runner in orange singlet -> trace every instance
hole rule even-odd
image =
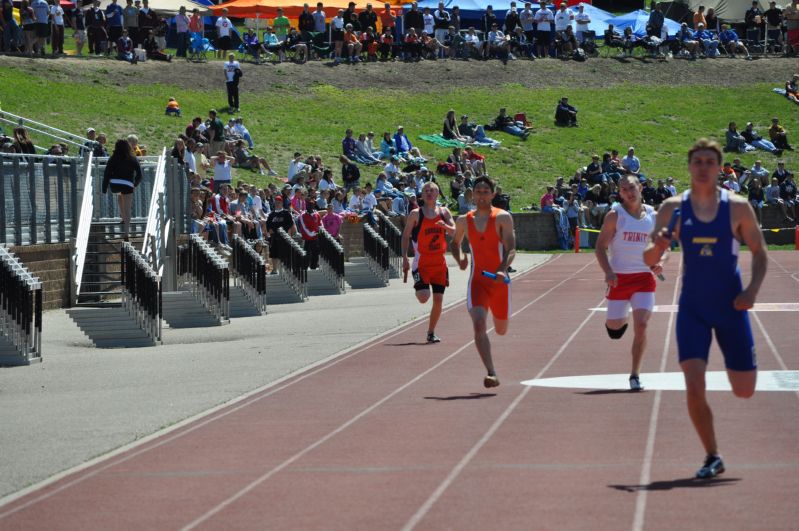
[[[461,246],[464,236],[468,235],[472,258],[471,268],[467,291],[467,307],[473,323],[475,344],[488,373],[484,380],[484,386],[488,388],[499,386],[491,355],[491,346],[487,334],[487,313],[492,312],[496,334],[503,335],[507,332],[510,313],[510,289],[508,269],[515,256],[515,237],[512,216],[506,211],[492,207],[492,200],[495,194],[495,185],[488,177],[480,177],[475,180],[473,191],[477,209],[457,219],[454,239],[452,243],[452,252],[461,269],[465,270],[468,264],[466,257],[461,255]],[[494,277],[490,279],[484,272]]]
[[[442,340],[435,334],[435,328],[441,314],[445,288],[449,285],[448,268],[445,257],[446,251],[446,235],[455,231],[451,213],[447,208],[437,206],[436,202],[440,192],[437,184],[431,181],[424,184],[422,188],[423,206],[412,211],[408,216],[402,238],[403,271],[406,280],[410,266],[408,258],[408,249],[409,241],[413,242],[414,256],[412,272],[417,300],[424,305],[430,297],[431,287],[433,295],[433,305],[430,313],[427,339],[427,343],[437,343]]]

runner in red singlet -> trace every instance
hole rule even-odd
[[[437,206],[436,202],[440,192],[437,184],[431,181],[424,184],[422,188],[423,206],[412,211],[408,216],[402,238],[403,271],[406,279],[411,268],[408,258],[408,242],[413,241],[414,258],[412,272],[417,300],[424,305],[430,297],[431,287],[433,295],[433,305],[430,313],[427,340],[428,344],[442,341],[434,332],[441,313],[445,288],[449,285],[448,268],[445,257],[446,251],[446,234],[455,230],[451,214],[447,208]]]
[[[452,252],[461,269],[465,270],[468,264],[466,257],[461,255],[461,246],[464,236],[468,235],[472,258],[470,276],[467,289],[467,307],[473,323],[475,344],[488,373],[483,382],[486,388],[496,387],[500,384],[495,371],[491,354],[491,346],[487,334],[487,313],[492,312],[495,331],[499,335],[504,335],[508,328],[510,312],[510,284],[506,282],[509,267],[515,256],[515,238],[512,216],[506,211],[492,207],[492,200],[495,194],[495,185],[488,177],[480,177],[475,180],[473,191],[477,209],[457,219],[454,239],[452,245]],[[490,279],[484,272],[496,277]]]

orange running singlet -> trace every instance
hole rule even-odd
[[[510,286],[503,282],[494,280],[482,275],[482,271],[495,272],[501,264],[504,251],[502,242],[498,234],[495,221],[500,209],[492,207],[484,232],[477,231],[474,219],[476,211],[472,211],[467,214],[467,234],[472,255],[471,260],[471,269],[467,292],[467,305],[469,309],[476,307],[483,307],[491,311],[495,319],[504,320],[508,319],[511,305],[510,296]]]
[[[437,207],[436,214],[434,218],[426,218],[423,209],[419,209],[419,220],[411,235],[414,251],[414,259],[412,267],[417,289],[423,289],[421,285],[431,285],[443,287],[448,286],[448,268],[446,263],[445,254],[447,249],[446,232],[443,226],[437,225],[437,221],[444,219]]]

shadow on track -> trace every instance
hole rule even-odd
[[[640,393],[646,391],[633,391],[629,389],[599,389],[588,391],[575,393],[575,394],[586,395],[598,395],[617,394],[621,394]]]
[[[495,393],[472,393],[468,395],[457,395],[441,397],[431,396],[427,396],[423,399],[430,400],[444,401],[461,400],[471,400],[488,398],[497,396]]]
[[[682,478],[668,481],[657,481],[644,485],[608,485],[609,488],[625,492],[652,491],[666,491],[681,488],[705,488],[727,486],[736,483],[742,479],[738,478],[715,478],[706,480],[691,478]]]
[[[403,346],[420,346],[433,345],[433,343],[429,343],[425,341],[419,341],[417,342],[394,343],[385,343],[386,346],[400,347]]]

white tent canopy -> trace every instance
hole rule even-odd
[[[210,14],[206,5],[188,0],[149,0],[149,7],[158,13],[165,16],[173,16],[178,13],[180,7],[184,6],[189,16],[194,8],[199,9],[201,14]],[[104,11],[109,4],[111,4],[111,0],[100,0],[100,8]],[[117,0],[117,2],[123,9],[126,5],[126,0]],[[89,9],[93,4],[83,5],[83,9]]]

